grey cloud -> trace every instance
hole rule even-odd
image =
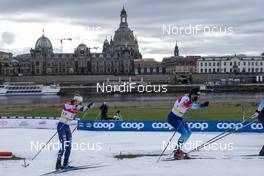
[[[206,54],[219,53],[223,54],[248,52],[255,53],[263,51],[264,17],[263,12],[264,1],[260,0],[213,0],[200,0],[202,1],[192,0],[185,1],[177,0],[166,0],[162,1],[146,0],[134,0],[125,2],[126,9],[128,14],[129,25],[140,40],[140,36],[149,38],[149,41],[138,41],[144,57],[144,52],[148,53],[153,52],[153,54],[164,53],[172,53],[176,40],[180,41],[180,52],[184,54],[198,54],[202,53]],[[104,32],[97,35],[97,39],[103,42],[105,36],[112,36],[119,24],[119,16],[124,0],[115,0],[111,1],[103,0],[47,0],[43,1],[29,0],[12,0],[1,0],[0,5],[0,21],[5,19],[18,22],[38,22],[36,21],[46,22],[50,20],[60,20],[69,19],[71,25],[78,25],[88,27],[101,26]],[[162,24],[170,24],[180,26],[186,26],[189,24],[228,26],[234,26],[235,35],[229,36],[217,37],[200,35],[196,36],[172,35],[164,36],[162,33]],[[40,15],[40,17],[23,19],[15,18],[17,14],[34,13]],[[165,47],[165,43],[167,46],[171,44],[171,48]]]
[[[7,31],[6,31],[2,33],[1,38],[3,44],[10,44],[14,43],[15,39],[15,34],[11,32]]]

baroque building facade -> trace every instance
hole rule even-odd
[[[120,16],[120,21],[119,28],[115,32],[113,39],[109,41],[105,39],[103,46],[102,52],[98,53],[92,53],[90,48],[82,43],[75,49],[73,53],[54,53],[52,43],[44,34],[36,41],[35,48],[31,49],[29,54],[18,55],[12,59],[16,61],[16,63],[3,68],[2,74],[11,76],[19,74],[22,75],[58,75],[81,74],[104,74],[125,75],[134,74],[134,60],[142,59],[142,56],[139,50],[137,39],[134,35],[132,30],[128,26],[127,12],[123,6]]]
[[[166,70],[165,72],[169,74],[190,73],[196,73],[197,69],[197,59],[201,58],[199,57],[201,56],[180,56],[178,46],[176,41],[176,44],[174,48],[174,56],[168,57],[163,58],[162,63]]]
[[[231,56],[215,56],[201,57],[201,58],[197,60],[197,72],[200,73],[212,74],[213,73],[237,73],[235,74],[242,73],[264,73],[264,57],[263,55],[257,56],[235,55]]]

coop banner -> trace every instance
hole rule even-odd
[[[162,121],[93,121],[81,120],[78,124],[78,129],[82,130],[103,131],[173,131],[174,129],[169,123]],[[188,121],[187,124],[192,131],[197,132],[217,132],[237,130],[239,132],[264,132],[263,127],[260,123],[255,123],[245,122],[243,123],[235,121]]]

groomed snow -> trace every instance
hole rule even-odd
[[[59,175],[84,176],[139,176],[159,176],[168,175],[187,176],[191,175],[198,176],[204,176],[208,175],[213,176],[250,176],[248,175],[258,176],[263,175],[263,167],[264,161],[262,157],[246,157],[240,155],[257,154],[264,143],[264,134],[249,134],[243,133],[230,135],[222,140],[220,145],[224,146],[231,143],[233,150],[229,151],[207,151],[203,150],[197,153],[192,153],[204,157],[216,159],[208,159],[186,160],[167,162],[163,161],[156,163],[157,157],[141,157],[129,159],[118,160],[112,157],[121,152],[125,154],[160,154],[162,147],[162,141],[167,140],[171,137],[172,132],[104,132],[76,131],[73,136],[73,142],[78,144],[82,143],[89,144],[91,150],[96,143],[102,148],[99,152],[98,150],[73,151],[70,159],[72,165],[84,165],[88,164],[99,163],[106,166],[100,168],[70,172]],[[16,156],[26,157],[28,162],[38,151],[30,149],[31,142],[45,142],[54,134],[55,130],[25,129],[0,129],[0,151],[10,151],[14,152]],[[22,167],[23,161],[0,161],[0,176],[36,176],[54,170],[57,150],[52,149],[50,150],[45,150],[26,168]],[[206,140],[219,133],[193,133],[189,141]],[[57,136],[51,141],[57,142]],[[178,136],[174,136],[176,141]]]

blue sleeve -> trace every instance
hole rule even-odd
[[[202,105],[200,104],[193,103],[190,108],[191,109],[197,109],[202,108]]]
[[[88,109],[87,106],[79,105],[78,105],[77,109],[82,112],[86,111]]]
[[[264,107],[264,100],[262,100],[259,105],[257,109],[257,111],[261,112]]]

